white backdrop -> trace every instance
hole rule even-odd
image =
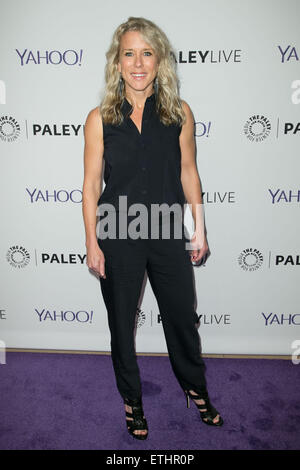
[[[143,16],[155,22],[166,32],[176,52],[182,97],[188,102],[194,113],[198,168],[202,184],[208,242],[211,254],[204,265],[194,268],[202,353],[292,354],[292,341],[300,338],[299,283],[299,203],[300,75],[299,68],[300,46],[300,2],[296,0],[232,0],[142,1],[60,0],[22,0],[11,2],[1,1],[0,134],[1,156],[0,192],[1,200],[1,264],[0,339],[9,348],[29,348],[110,351],[110,338],[106,313],[98,278],[87,269],[85,258],[85,239],[81,201],[83,177],[83,126],[88,112],[98,104],[104,84],[105,55],[116,27],[130,16]],[[146,276],[137,314],[136,352],[167,352],[157,304]]]

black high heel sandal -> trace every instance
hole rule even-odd
[[[195,395],[190,393],[190,391],[184,390],[187,400],[187,407],[190,408],[189,397],[190,397],[194,400],[204,400],[204,404],[199,404],[195,403],[200,412],[200,416],[203,422],[206,424],[214,426],[222,426],[224,422],[218,411],[211,405],[208,395],[207,391],[199,392],[195,391]],[[219,413],[219,420],[216,422],[213,421]]]
[[[123,403],[133,408],[131,413],[126,410],[126,422],[128,431],[134,438],[141,440],[145,440],[148,436],[148,429],[147,421],[144,415],[143,409],[142,402],[141,398],[135,399],[131,399],[125,398]],[[147,432],[146,434],[137,434],[133,432],[137,430],[146,430]],[[131,420],[127,419],[128,418],[134,418]]]

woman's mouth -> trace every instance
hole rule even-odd
[[[133,78],[137,80],[141,80],[145,78],[146,76],[146,74],[144,73],[133,73],[131,74]]]

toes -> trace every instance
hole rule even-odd
[[[219,414],[213,419],[213,423],[215,423],[215,424],[219,422],[220,420],[220,416]],[[203,418],[206,422],[210,420],[207,418]]]
[[[134,434],[139,435],[143,435],[147,434],[147,431],[134,431]]]

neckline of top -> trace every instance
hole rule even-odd
[[[155,93],[154,91],[151,95],[146,98],[145,105],[146,103],[147,102],[154,101],[155,97]],[[131,107],[132,107],[131,103],[128,101],[126,97],[125,96],[124,101]]]

